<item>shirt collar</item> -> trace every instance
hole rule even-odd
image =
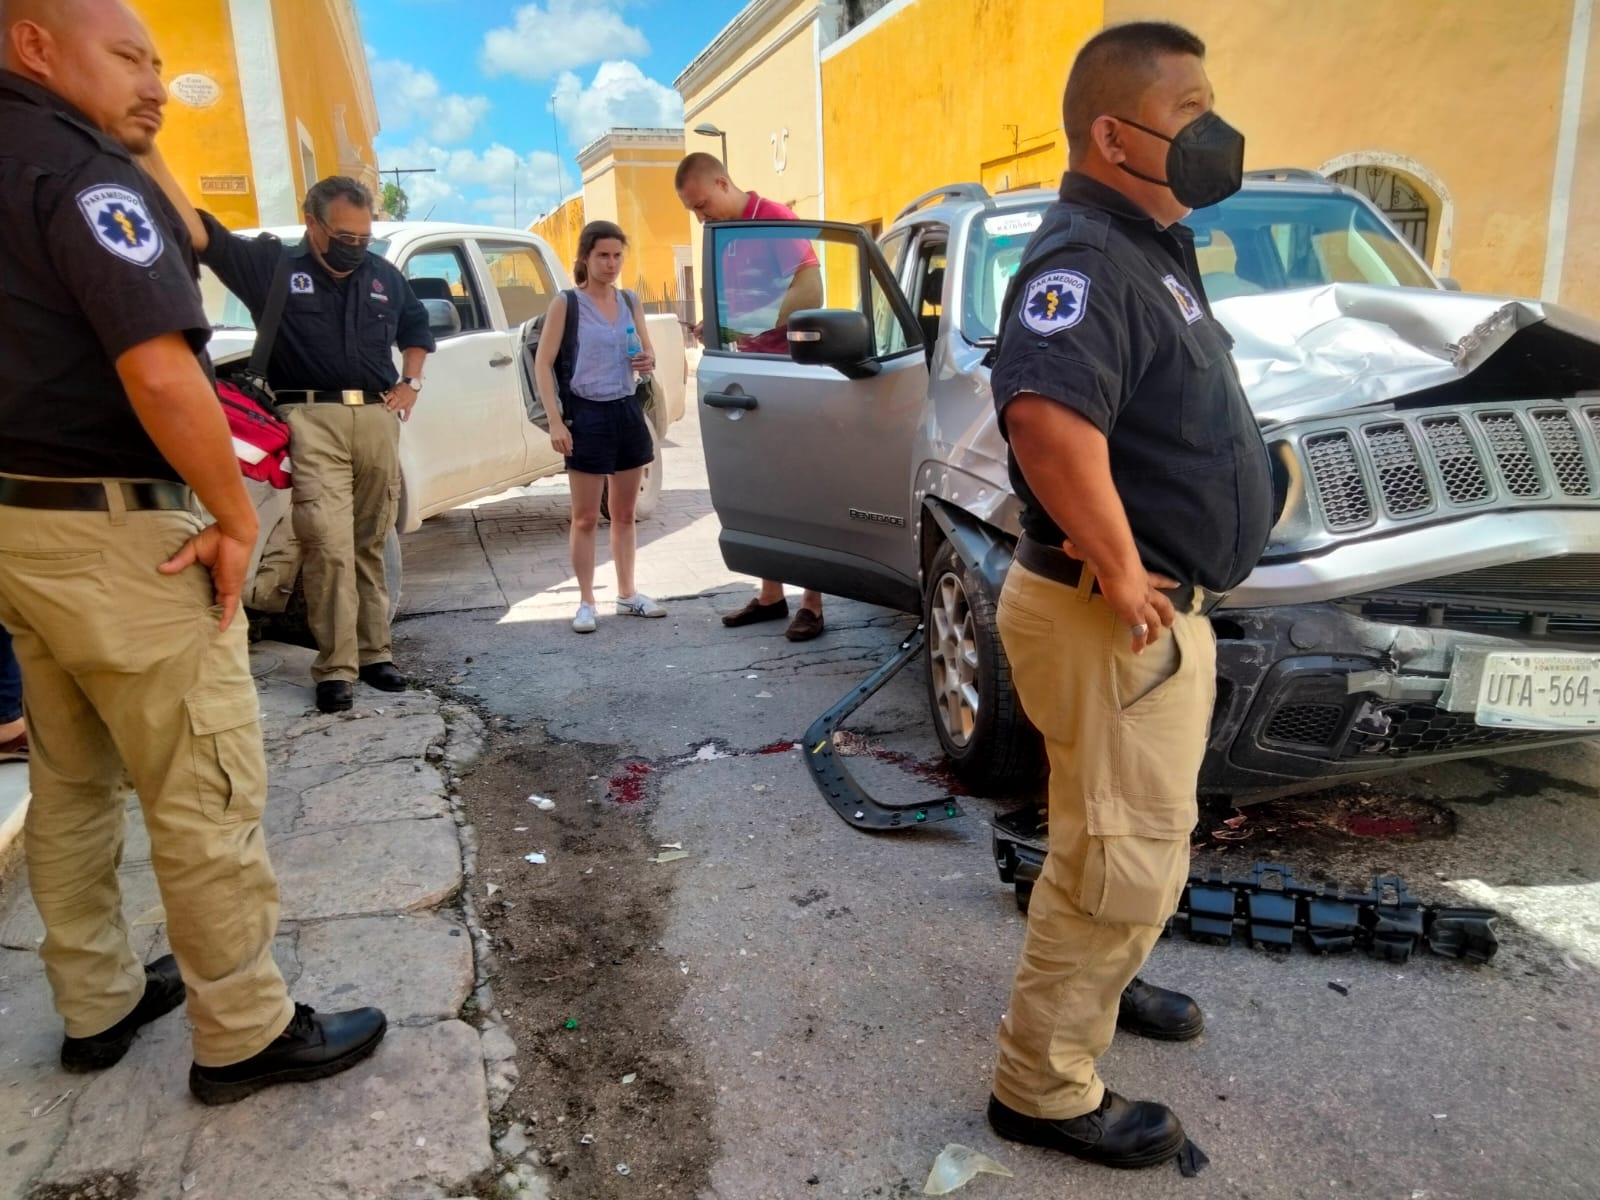
[[[747,193],[747,202],[741,220],[753,220],[763,200],[753,189]]]
[[[107,152],[131,160],[131,156],[123,145],[108,136],[83,112],[61,96],[15,72],[0,68],[0,94],[8,94],[21,101],[53,112],[68,122],[78,126],[95,138]]]
[[[1060,200],[1087,205],[1104,210],[1113,216],[1156,233],[1166,233],[1181,241],[1192,240],[1192,231],[1180,223],[1163,226],[1125,195],[1089,176],[1069,169],[1063,176],[1059,194]]]

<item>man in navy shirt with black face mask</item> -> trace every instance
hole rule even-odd
[[[1182,894],[1197,811],[1196,783],[1215,697],[1215,644],[1207,614],[1250,572],[1266,543],[1274,509],[1267,453],[1230,357],[1231,338],[1209,311],[1184,215],[1229,197],[1242,184],[1243,138],[1215,114],[1200,39],[1173,24],[1138,23],[1107,28],[1087,43],[1072,68],[1062,105],[1071,156],[1059,197],[1032,238],[1007,297],[991,380],[1025,533],[1002,591],[997,620],[1022,706],[1045,740],[1049,757],[1049,852],[1030,901],[1027,936],[1000,1039],[989,1119],[1001,1135],[1116,1167],[1147,1166],[1177,1156],[1186,1141],[1180,1121],[1164,1104],[1128,1101],[1105,1088],[1095,1069],[1117,1027],[1165,1041],[1193,1038],[1204,1022],[1193,1000],[1135,977]]]
[[[312,668],[318,706],[324,713],[349,710],[356,679],[385,691],[403,691],[408,683],[393,662],[383,546],[394,530],[400,493],[399,429],[419,397],[424,357],[435,348],[426,311],[397,267],[367,249],[372,240],[373,199],[369,189],[354,179],[334,175],[311,186],[304,200],[305,235],[289,247],[267,233],[251,239],[232,233],[208,213],[196,213],[158,154],[144,162],[183,217],[200,258],[248,308],[259,325],[275,290],[285,290],[281,324],[266,370],[280,414],[290,425],[294,496],[293,527],[302,552],[302,576],[308,621],[320,652]],[[394,347],[402,352],[402,370],[395,370]]]

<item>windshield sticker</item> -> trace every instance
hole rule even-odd
[[[992,236],[1007,236],[1031,234],[1038,229],[1042,221],[1042,213],[1036,210],[1031,210],[988,217],[984,222],[985,232]]]
[[[1022,300],[1021,319],[1024,326],[1035,333],[1046,336],[1071,328],[1080,322],[1084,314],[1090,282],[1086,275],[1072,270],[1055,270],[1037,276],[1028,283]]]

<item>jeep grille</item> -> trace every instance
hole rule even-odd
[[[1433,516],[1451,516],[1485,507],[1600,502],[1600,405],[1534,403],[1474,406],[1455,414],[1386,414],[1380,419],[1320,423],[1302,435],[1299,446],[1322,525],[1330,532],[1344,534],[1380,523],[1403,524]]]

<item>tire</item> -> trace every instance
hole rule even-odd
[[[947,541],[939,548],[928,571],[923,606],[929,703],[934,729],[957,777],[977,795],[1001,796],[1037,781],[1043,774],[1045,760],[1041,738],[1021,710],[995,620],[995,602],[988,589]]]
[[[644,519],[653,516],[657,506],[662,488],[663,451],[660,435],[652,423],[650,430],[654,454],[652,462],[646,466],[636,505],[636,519]],[[601,490],[601,515],[606,521],[610,519],[609,498],[609,477]]]

